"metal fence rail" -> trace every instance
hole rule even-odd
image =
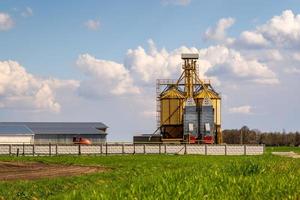
[[[98,155],[121,154],[181,154],[210,155],[260,155],[264,153],[264,145],[213,145],[191,144],[131,144],[125,143],[119,144],[104,143],[102,144],[84,145],[62,144],[0,144],[0,155],[29,155],[33,156],[40,155],[50,155],[48,156],[57,155]]]

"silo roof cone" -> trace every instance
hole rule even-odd
[[[186,101],[185,106],[196,106],[195,102],[193,98],[188,98]]]

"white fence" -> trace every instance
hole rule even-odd
[[[104,144],[82,145],[52,144],[25,144],[21,145],[17,144],[4,144],[0,145],[0,155],[68,155],[97,155],[120,154],[184,154],[207,155],[260,155],[264,153],[264,145],[213,145],[191,144],[112,144],[106,143]]]

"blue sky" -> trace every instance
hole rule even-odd
[[[133,1],[20,1],[19,1],[0,0],[0,70],[0,76],[4,78],[0,85],[0,121],[102,121],[111,126],[111,140],[130,140],[132,135],[139,132],[151,132],[155,126],[155,118],[153,114],[155,110],[155,78],[177,78],[180,68],[175,64],[181,51],[199,51],[203,59],[199,63],[203,65],[202,77],[215,79],[215,87],[223,94],[223,128],[238,128],[244,124],[264,130],[299,130],[299,119],[295,112],[300,111],[298,91],[300,71],[300,58],[299,49],[300,45],[299,27],[300,1],[263,1],[259,0],[243,1],[229,1],[213,0],[207,1],[185,0]],[[224,60],[215,60],[220,56]],[[7,69],[13,71],[8,74]]]
[[[0,48],[1,59],[16,59],[26,65],[28,69],[41,74],[67,77],[72,69],[72,62],[81,52],[88,52],[106,59],[118,61],[122,60],[127,49],[142,45],[151,37],[158,46],[173,49],[181,45],[202,47],[208,46],[203,42],[201,37],[206,28],[224,17],[233,17],[237,19],[236,26],[230,32],[236,36],[241,30],[253,28],[257,22],[263,22],[286,9],[292,9],[295,13],[299,12],[299,1],[279,1],[275,3],[270,1],[193,1],[187,6],[164,5],[159,1],[71,1],[60,1],[56,3],[52,1],[9,1],[1,0],[1,11],[10,13],[16,20],[16,27],[9,32],[1,33],[1,44],[7,48]],[[87,19],[100,19],[101,27],[99,31],[94,32],[84,29],[83,24]],[[22,19],[20,12],[28,6],[35,12],[33,17]],[[31,55],[34,51],[35,56]]]

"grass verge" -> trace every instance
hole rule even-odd
[[[267,148],[267,154],[260,156],[196,156],[188,155],[184,156],[174,155],[151,155],[95,156],[72,156],[44,157],[0,157],[0,160],[23,161],[34,161],[46,163],[90,165],[100,165],[113,169],[103,173],[99,173],[69,177],[37,180],[33,181],[0,181],[0,198],[7,199],[300,199],[300,159],[286,158],[272,155],[268,152],[274,151],[274,149]],[[298,151],[293,148],[288,148],[288,151]],[[283,152],[283,148],[277,150]]]

